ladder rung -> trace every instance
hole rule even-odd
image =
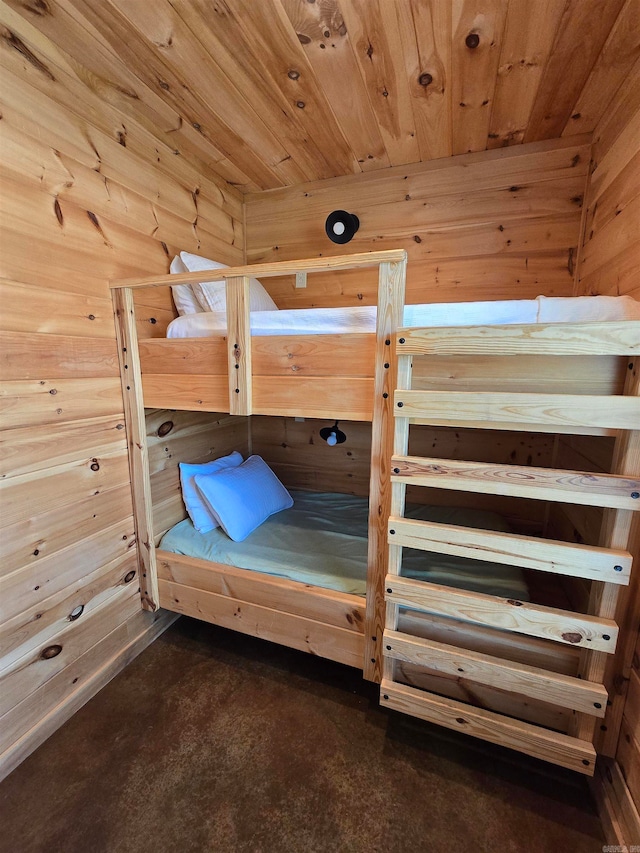
[[[629,552],[582,545],[521,535],[426,521],[413,520],[390,516],[388,544],[438,553],[537,570],[551,573],[625,585],[629,583],[629,579],[633,557]]]
[[[384,633],[384,655],[395,660],[406,661],[447,675],[530,697],[538,700],[543,697],[546,702],[599,717],[604,717],[608,698],[607,690],[601,685],[525,664],[512,661],[387,629]]]
[[[392,481],[406,484],[487,494],[493,494],[630,510],[640,510],[640,479],[613,475],[585,472],[422,457],[394,456],[392,460]]]
[[[605,396],[525,393],[395,390],[393,414],[397,417],[407,417],[425,424],[518,430],[537,430],[571,433],[584,429],[636,429],[640,423],[640,398],[625,396]]]
[[[386,600],[392,603],[469,622],[585,648],[595,651],[614,653],[618,634],[618,627],[615,621],[516,600],[478,593],[387,574],[385,582]]]
[[[381,686],[381,704],[394,710],[486,740],[589,775],[593,775],[596,755],[591,743],[493,712],[470,706],[452,699],[427,693],[411,687],[383,679]]]
[[[507,356],[512,355],[627,355],[640,354],[640,322],[627,320],[619,322],[567,323],[510,325],[498,327],[473,326],[441,328],[403,328],[397,331],[397,350],[399,355],[465,355],[478,354]]]

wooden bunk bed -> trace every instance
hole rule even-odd
[[[640,321],[414,329],[402,329],[406,256],[403,250],[236,268],[207,274],[208,281],[227,279],[228,336],[218,338],[136,341],[133,289],[199,281],[203,273],[113,283],[145,607],[164,607],[357,666],[368,679],[380,681],[382,705],[491,740],[591,775],[595,769],[594,733],[606,710],[605,671],[620,633],[614,617],[630,579],[640,497],[640,412],[639,383]],[[144,417],[144,407],[224,412],[240,417],[278,414],[372,421],[367,599],[156,550]],[[376,334],[251,338],[249,327],[249,274],[259,277],[380,266]],[[423,424],[453,427],[616,437],[611,473],[601,473],[408,456],[409,426]],[[604,519],[598,541],[584,544],[409,520],[404,517],[406,487],[433,488],[487,494],[544,501],[549,506],[603,507]],[[560,577],[585,579],[591,586],[587,606],[572,609],[543,606],[403,578],[401,553],[408,547],[519,566]]]

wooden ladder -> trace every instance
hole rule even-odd
[[[632,561],[631,544],[633,511],[640,509],[640,411],[638,363],[629,361],[624,393],[599,396],[412,389],[413,357],[463,354],[470,358],[494,355],[585,355],[632,356],[640,351],[640,322],[576,325],[451,329],[403,329],[397,334],[398,370],[394,402],[395,430],[391,474],[391,513],[388,525],[389,562],[385,586],[386,611],[381,705],[592,775],[595,763],[594,732],[607,711],[608,693],[603,683],[607,661],[615,650],[619,629],[614,619],[620,590],[629,584]],[[598,434],[604,430],[618,430],[612,475],[408,456],[409,426],[413,423],[479,428]],[[405,518],[405,493],[407,485],[521,497],[607,508],[600,548]],[[523,602],[402,577],[402,547],[494,562],[593,581],[589,610],[586,614]],[[486,629],[516,643],[550,641],[583,649],[577,672],[568,674],[549,668],[532,654],[527,663],[498,655],[463,646],[424,638],[401,628],[411,610],[454,626],[447,637]],[[494,688],[519,700],[554,704],[572,712],[567,733],[494,711],[400,682],[398,667],[408,663],[470,687]]]

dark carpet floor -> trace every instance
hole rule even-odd
[[[140,656],[0,785],[0,850],[15,853],[141,853],[250,851],[254,853],[360,853],[392,853],[456,851],[599,853],[605,840],[583,776],[378,708],[375,688],[349,668],[183,618]]]

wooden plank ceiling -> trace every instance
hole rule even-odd
[[[640,54],[640,0],[258,0],[7,0],[10,7],[32,23],[91,76],[92,85],[108,98],[127,96],[137,113],[158,124],[158,136],[170,135],[176,148],[184,150],[243,191],[256,191],[492,148],[593,131],[612,95],[630,73],[637,73]]]

